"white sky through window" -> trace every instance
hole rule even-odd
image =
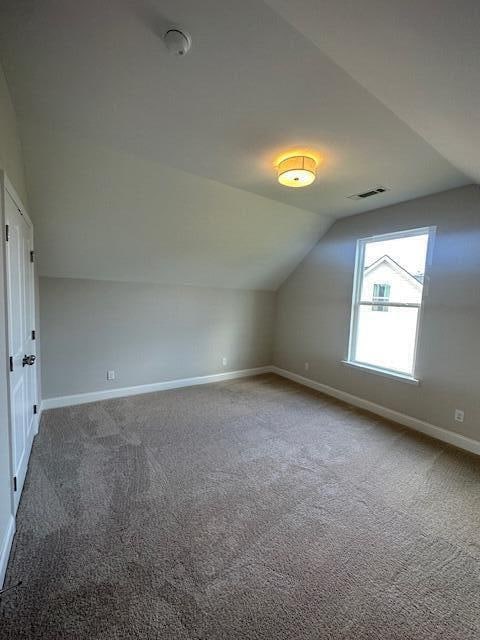
[[[421,235],[369,242],[365,246],[365,253],[364,264],[365,268],[369,266],[384,255],[388,255],[405,269],[414,275],[424,273],[426,260],[428,241],[428,234]]]

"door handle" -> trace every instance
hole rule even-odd
[[[29,365],[29,366],[33,365],[36,359],[36,356],[32,354],[30,355],[24,355],[22,362],[22,367]]]

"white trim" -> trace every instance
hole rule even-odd
[[[0,170],[1,185],[2,191],[1,199],[2,217],[2,225],[6,223],[6,215],[5,192],[9,195],[21,216],[25,221],[31,232],[31,243],[29,249],[34,252],[34,227],[23,203],[4,170]],[[25,468],[25,476],[22,472],[16,494],[11,488],[11,505],[15,517],[26,476],[33,439],[38,432],[39,416],[35,416],[33,420],[32,431],[28,434],[29,442],[25,451],[25,459],[22,463],[20,469]],[[4,262],[5,279],[4,286],[4,294],[7,314],[6,321],[7,353],[10,348],[11,332],[10,319],[11,311],[9,281],[9,243],[5,243]],[[7,377],[8,397],[9,432],[10,466],[10,477],[19,476],[19,469],[14,469],[11,396],[12,391],[10,375]],[[37,303],[35,292],[35,280],[36,264],[30,264],[32,279],[32,290],[31,327],[35,326]],[[38,397],[39,365],[38,360],[34,368],[34,382],[35,386],[34,399],[34,404],[40,405]],[[37,344],[35,341],[30,348],[30,353],[37,354]]]
[[[357,338],[360,306],[365,302],[361,300],[363,281],[365,273],[365,248],[366,244],[388,240],[421,235],[428,235],[424,280],[422,287],[422,298],[420,304],[416,305],[418,309],[413,356],[412,374],[404,373],[416,380],[415,372],[417,365],[417,352],[423,325],[422,321],[425,302],[428,293],[436,230],[436,226],[430,226],[362,238],[357,240],[352,293],[349,332],[346,362],[351,363],[356,363]],[[386,302],[384,306],[390,306]],[[374,262],[369,268],[376,264]]]
[[[381,242],[389,240],[394,239],[416,235],[428,234],[429,230],[436,227],[432,226],[427,226],[425,227],[414,227],[409,229],[397,231],[390,232],[383,234],[377,234],[370,236],[361,238],[360,241],[367,242]]]
[[[38,435],[39,431],[40,421],[42,410],[42,402],[37,400],[38,413],[36,417],[36,419],[34,423],[34,438]]]
[[[281,368],[274,366],[270,368],[273,373],[336,398],[340,400],[368,411],[422,433],[475,454],[480,455],[480,441],[468,437],[431,424],[416,418],[382,406],[372,402],[323,384]]]
[[[336,398],[342,401],[366,410],[442,441],[479,455],[480,455],[480,441],[473,439],[426,422],[329,386],[276,366],[264,366],[255,368],[181,379],[172,380],[158,383],[108,390],[44,399],[41,404],[41,411],[120,397],[136,395],[147,393],[241,378],[269,373],[273,373]]]
[[[355,368],[361,369],[374,374],[415,385],[420,385],[420,380],[412,376],[391,370],[385,369],[371,365],[354,361],[342,360],[342,364]]]
[[[56,408],[87,403],[114,398],[136,395],[178,388],[198,385],[258,375],[271,372],[271,366],[266,366],[254,368],[180,379],[176,379],[157,383],[105,390],[59,397],[47,398],[42,401],[42,410],[46,410]]]
[[[37,434],[38,436],[41,419],[42,414],[44,406],[43,405],[43,401],[39,401],[37,397],[37,408],[38,408],[35,425],[34,436],[34,438]]]
[[[11,513],[6,532],[0,548],[0,588],[2,588],[4,583],[7,566],[14,536],[15,532],[15,519]]]

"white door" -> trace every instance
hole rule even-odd
[[[14,508],[16,512],[24,482],[32,443],[38,424],[36,378],[34,316],[33,228],[29,219],[19,208],[10,194],[5,189],[6,259],[8,319],[8,343],[9,347],[11,436]]]

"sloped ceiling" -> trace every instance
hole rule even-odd
[[[34,210],[37,251],[42,275],[51,276],[251,289],[275,290],[302,259],[331,223],[328,218],[237,189],[132,155],[114,150],[75,136],[24,124],[23,131],[24,151],[28,161],[27,179]]]
[[[305,25],[293,21],[288,7],[304,7],[306,13],[318,2],[272,3],[276,10],[261,1],[187,0],[117,0],[54,1],[3,0],[0,10],[0,53],[18,113],[42,274],[53,275],[275,289],[335,218],[465,184],[472,181],[397,115],[333,60],[332,50],[325,52],[314,33],[301,33]],[[280,151],[307,146],[319,150],[323,159],[316,184],[296,191],[277,184],[272,166]],[[182,60],[168,55],[159,35],[173,23],[190,30],[194,41],[191,54]],[[347,196],[380,184],[391,189],[367,202],[350,201]]]
[[[403,0],[399,1],[371,0],[294,0],[266,0],[268,4],[384,104],[456,167],[476,182],[480,182],[480,4],[477,0]]]

